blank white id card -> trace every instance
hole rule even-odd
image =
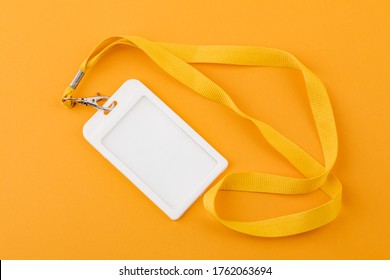
[[[138,80],[127,80],[111,97],[105,104],[109,105],[116,101],[116,107],[106,115],[103,111],[98,111],[84,126],[83,133],[88,142],[93,146],[164,212],[173,220],[178,219],[205,190],[227,167],[227,160],[221,155],[152,92]]]

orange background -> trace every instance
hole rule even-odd
[[[1,0],[0,17],[1,107],[0,171],[0,259],[322,259],[390,259],[390,153],[389,142],[390,98],[389,89],[390,69],[390,3],[386,1],[261,1],[74,1],[9,1]],[[155,41],[195,44],[222,44],[257,45],[284,49],[294,54],[320,77],[327,87],[333,106],[339,134],[339,156],[334,172],[343,183],[343,209],[337,220],[318,230],[290,237],[269,239],[248,236],[228,230],[209,216],[199,199],[179,221],[171,221],[135,187],[83,139],[82,126],[94,113],[94,109],[78,106],[71,111],[61,105],[60,97],[88,53],[100,40],[112,35],[139,35]],[[77,92],[79,96],[94,95],[97,91],[110,96],[126,79],[135,78],[143,82],[230,161],[228,171],[260,171],[293,176],[300,176],[284,159],[268,146],[253,126],[227,110],[196,95],[163,72],[138,50],[121,47],[106,56],[84,79]],[[243,110],[269,123],[301,145],[318,158],[322,156],[300,74],[292,70],[202,65],[195,66],[227,90]],[[318,192],[303,196],[283,196],[223,193],[217,204],[225,217],[248,219],[263,218],[308,208],[326,200],[325,196]]]

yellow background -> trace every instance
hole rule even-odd
[[[390,259],[390,124],[390,16],[389,1],[178,1],[93,1],[65,0],[10,1],[0,0],[0,92],[1,96],[0,179],[0,259],[285,259]],[[339,134],[339,156],[334,172],[343,183],[343,209],[337,220],[318,230],[290,237],[270,239],[247,236],[228,230],[209,216],[199,199],[179,221],[171,221],[135,187],[83,139],[82,126],[94,113],[93,109],[80,106],[70,110],[62,106],[60,100],[63,91],[71,81],[81,62],[100,40],[112,35],[139,35],[155,41],[195,44],[222,44],[257,45],[284,49],[294,54],[320,77],[327,87],[333,106]],[[80,96],[94,95],[98,91],[109,96],[128,78],[137,78],[143,82],[230,161],[228,171],[260,171],[299,177],[295,170],[265,142],[254,127],[227,110],[196,95],[163,72],[138,50],[120,47],[105,57],[84,79],[76,93]],[[195,66],[227,90],[242,109],[277,128],[321,160],[322,156],[300,74],[294,70],[202,65]],[[308,208],[327,200],[323,194],[316,192],[305,196],[288,196],[223,193],[219,198],[218,206],[225,217],[248,219],[269,217]]]

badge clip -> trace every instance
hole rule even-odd
[[[107,96],[102,96],[98,95],[96,96],[91,97],[75,98],[70,97],[66,98],[63,98],[63,101],[68,101],[66,100],[72,101],[78,104],[81,104],[87,106],[92,107],[98,110],[109,111],[111,111],[115,106],[113,102],[109,107],[104,107],[98,104],[98,102],[105,101],[106,101],[110,98]]]

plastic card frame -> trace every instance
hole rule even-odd
[[[138,80],[127,80],[105,104],[111,105],[115,100],[117,104],[114,109],[107,114],[99,110],[84,126],[83,133],[88,142],[93,146],[151,200],[173,220],[178,219],[205,190],[226,168],[228,164],[226,159],[221,155],[152,92]]]

